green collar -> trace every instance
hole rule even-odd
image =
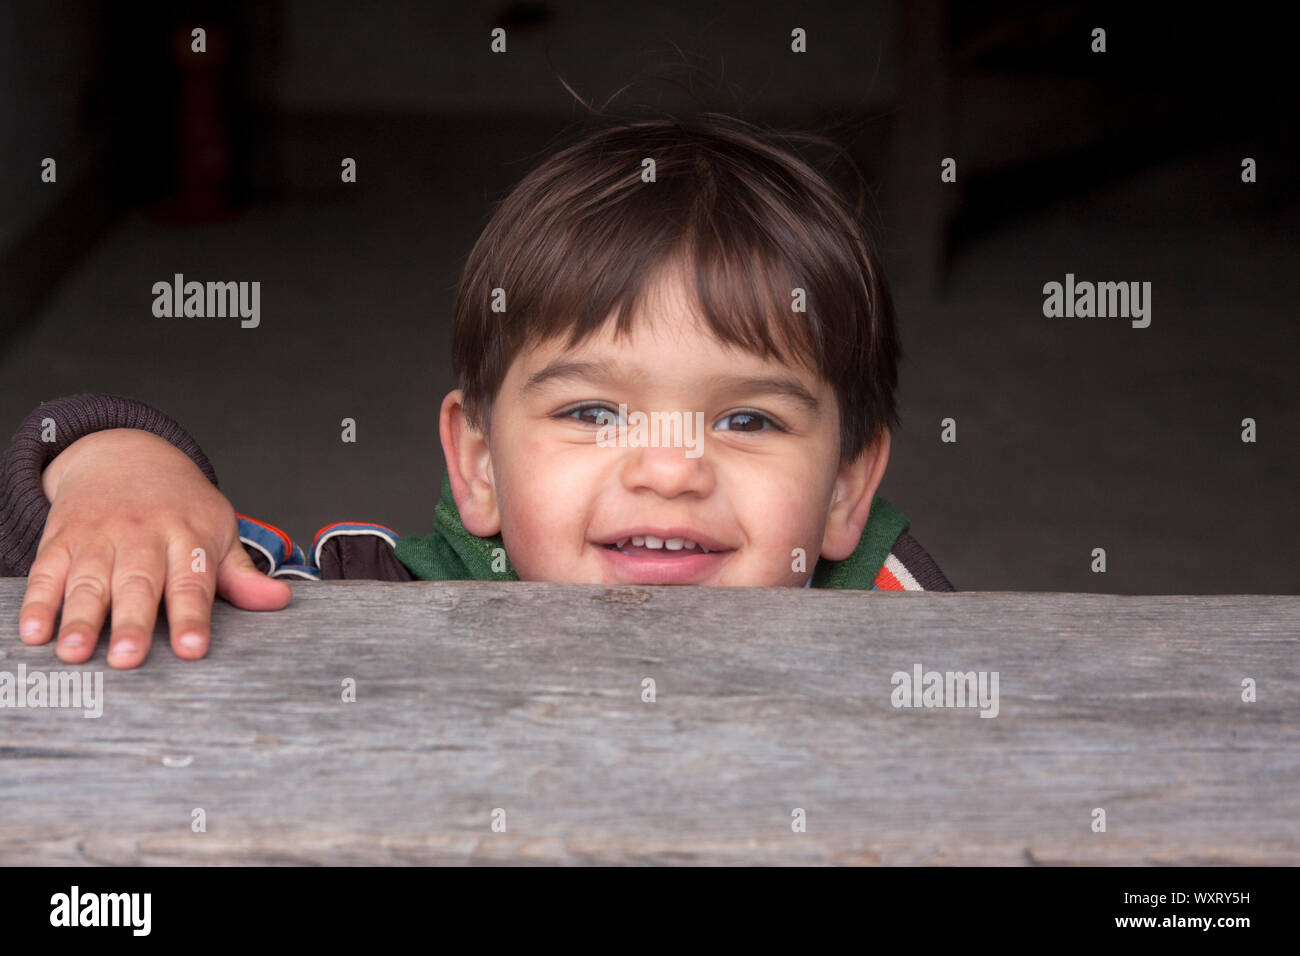
[[[402,536],[394,549],[397,557],[419,580],[476,580],[519,581],[518,577],[506,554],[501,536],[479,537],[468,532],[461,520],[451,491],[449,479],[444,474],[441,498],[435,510],[433,532],[424,537]],[[815,566],[812,587],[836,589],[870,589],[874,587],[875,577],[897,539],[910,525],[904,514],[880,496],[875,496],[867,523],[855,552],[843,561],[819,560]]]

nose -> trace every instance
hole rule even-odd
[[[688,454],[689,448],[662,445],[657,447],[634,447],[622,451],[626,458],[622,465],[622,481],[627,490],[633,492],[648,490],[664,498],[670,498],[690,493],[704,498],[712,492],[715,482],[714,471],[705,454],[698,455]]]

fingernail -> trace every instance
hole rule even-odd
[[[132,655],[136,652],[137,648],[135,644],[128,640],[123,640],[114,646],[110,652],[110,656],[117,657],[123,657]]]
[[[62,638],[59,642],[61,646],[68,648],[80,647],[83,644],[85,639],[83,635],[79,633],[70,633]]]
[[[29,619],[20,624],[20,635],[23,637],[30,637],[39,631],[41,627],[40,621],[35,619]]]
[[[193,650],[201,647],[203,643],[203,639],[200,635],[193,633],[188,633],[180,637],[179,644],[184,648]]]

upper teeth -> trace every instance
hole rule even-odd
[[[693,549],[698,546],[702,552],[708,553],[708,549],[702,545],[698,545],[693,540],[679,537],[664,539],[652,535],[638,536],[619,540],[616,545],[620,549],[629,541],[636,546],[642,546],[652,549],[661,549],[665,547],[669,550]]]

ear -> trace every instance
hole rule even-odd
[[[830,560],[844,560],[852,554],[858,545],[869,516],[871,506],[888,464],[891,437],[888,429],[882,429],[875,440],[852,462],[842,465],[837,473],[822,546],[822,556]]]
[[[451,488],[462,522],[469,532],[480,537],[490,537],[500,532],[501,526],[489,446],[486,434],[471,425],[465,415],[462,390],[457,389],[448,393],[442,403],[440,414],[440,436]]]

